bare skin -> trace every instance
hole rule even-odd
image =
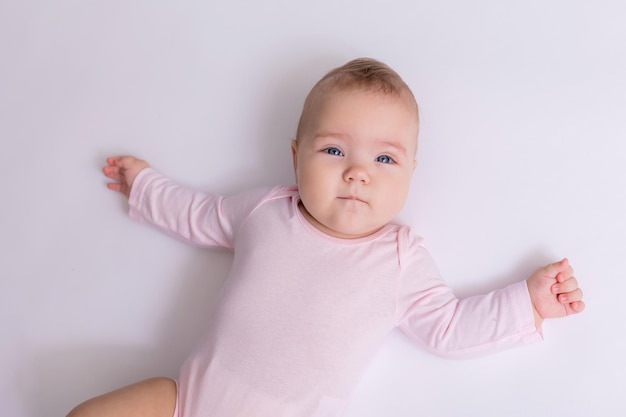
[[[70,412],[67,417],[172,417],[176,406],[176,385],[174,381],[168,378],[161,377],[148,379],[91,399],[79,405]]]
[[[145,168],[150,167],[147,162],[131,156],[117,156],[107,158],[107,165],[102,169],[105,176],[114,181],[106,186],[110,189],[121,193],[127,197],[129,197],[131,187],[134,180],[138,173]]]
[[[535,271],[527,281],[529,292],[534,309],[536,327],[540,328],[544,318],[558,318],[581,312],[585,309],[585,304],[582,300],[583,294],[574,275],[573,269],[570,265],[568,259],[565,258],[560,261],[545,266]]]

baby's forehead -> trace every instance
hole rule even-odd
[[[334,107],[338,104],[337,101],[341,104],[342,100],[333,100],[345,95],[365,93],[375,100],[365,100],[370,104],[375,105],[378,99],[382,102],[387,102],[394,101],[403,105],[397,109],[406,111],[414,117],[415,142],[417,142],[417,138],[419,131],[419,113],[417,103],[411,91],[405,84],[403,88],[386,89],[375,86],[351,83],[326,83],[322,82],[314,87],[308,96],[305,102],[296,133],[296,141],[300,141],[306,137],[311,137],[319,127],[319,125],[328,113],[326,105],[332,102]],[[349,99],[345,104],[350,106]]]
[[[328,89],[320,90],[315,98],[313,98],[309,111],[314,114],[318,113],[326,103],[333,99],[344,95],[364,93],[373,98],[378,99],[382,102],[388,102],[390,101],[404,104],[408,110],[415,113],[416,119],[419,125],[419,114],[417,104],[412,94],[409,90],[391,91],[382,91],[378,89],[359,86],[349,86],[345,87],[339,86],[335,86]]]
[[[341,130],[344,126],[342,122],[345,114],[343,110],[337,108],[337,106],[345,106],[364,105],[376,108],[378,100],[382,103],[392,103],[391,107],[386,105],[384,112],[395,112],[398,116],[398,121],[405,120],[406,115],[415,120],[407,125],[403,122],[390,126],[383,122],[383,126],[389,126],[389,132],[380,131],[380,141],[389,143],[402,137],[403,146],[409,154],[415,155],[417,148],[417,139],[419,131],[419,117],[416,104],[412,96],[408,97],[399,94],[387,93],[369,89],[349,88],[345,89],[333,89],[320,96],[309,110],[310,122],[303,136],[313,139],[320,137],[340,137],[348,133]],[[399,126],[405,126],[408,130],[398,130]],[[392,118],[384,120],[394,120],[395,116],[387,114]],[[374,123],[375,117],[368,120]],[[339,120],[339,127],[335,124]],[[349,99],[343,100],[348,95]],[[352,138],[357,142],[356,138]]]

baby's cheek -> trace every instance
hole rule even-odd
[[[395,190],[395,192],[389,193],[387,208],[387,210],[392,218],[396,216],[402,209],[406,201],[407,195],[406,191],[399,189],[401,190]]]

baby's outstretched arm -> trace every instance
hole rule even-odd
[[[586,306],[582,300],[583,294],[576,279],[573,275],[573,270],[566,258],[539,269],[528,278],[527,283],[530,295],[535,311],[536,324],[538,328],[544,319],[562,317],[583,311]]]
[[[112,190],[120,192],[128,197],[134,180],[138,173],[145,168],[150,167],[147,162],[131,156],[117,156],[106,158],[107,165],[102,169],[105,176],[116,182],[108,183],[107,187]]]

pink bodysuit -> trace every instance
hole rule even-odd
[[[523,281],[485,295],[458,299],[444,282],[419,238],[412,236],[408,227],[391,224],[372,235],[358,239],[339,239],[324,234],[308,223],[298,208],[299,194],[295,186],[255,190],[229,197],[201,193],[179,186],[149,168],[140,172],[133,185],[130,201],[131,216],[175,234],[197,245],[226,248],[234,251],[234,261],[220,298],[207,325],[207,337],[183,364],[179,377],[178,406],[180,417],[329,417],[341,414],[360,375],[387,334],[397,326],[414,342],[439,354],[456,357],[470,357],[542,339],[536,327],[527,286]]]

